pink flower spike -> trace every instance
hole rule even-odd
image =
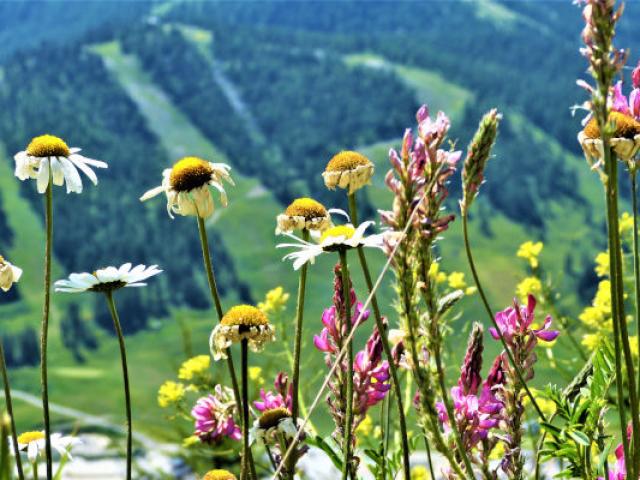
[[[634,89],[636,89],[640,88],[640,60],[638,64],[633,70],[632,73],[632,82]]]
[[[612,108],[615,111],[622,113],[626,115],[631,115],[629,108],[629,104],[626,98],[622,92],[622,82],[618,81],[615,85],[613,89]]]

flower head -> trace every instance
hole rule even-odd
[[[22,275],[22,270],[9,262],[0,255],[0,289],[6,292],[9,290],[14,283],[17,283]]]
[[[45,446],[45,431],[30,431],[19,435],[17,439],[18,443],[18,448],[20,452],[27,452],[27,456],[30,462],[36,462],[40,456],[44,456]],[[72,460],[71,451],[72,447],[80,442],[79,440],[71,436],[64,436],[58,432],[51,435],[51,447],[57,451],[62,456],[67,456],[69,460]]]
[[[190,414],[195,419],[195,433],[202,441],[209,442],[214,442],[226,437],[239,441],[242,435],[240,428],[234,421],[234,415],[237,409],[232,390],[217,384],[214,390],[214,394],[198,399]]]
[[[287,408],[281,407],[265,410],[255,421],[250,433],[251,442],[258,440],[265,444],[274,444],[279,441],[281,435],[290,440],[295,437],[297,429],[290,411]]]
[[[179,379],[188,381],[201,376],[210,368],[210,355],[199,355],[186,360],[180,367],[178,374]]]
[[[320,203],[310,198],[298,198],[291,203],[282,214],[278,215],[277,220],[276,234],[284,232],[290,232],[294,230],[324,231],[331,226],[331,218],[329,213],[325,207]]]
[[[543,242],[537,242],[527,241],[520,245],[516,255],[520,258],[524,259],[528,262],[532,269],[536,269],[539,265],[539,261],[538,258],[544,246]]]
[[[184,397],[186,391],[185,386],[181,383],[171,381],[167,381],[160,386],[158,393],[158,405],[162,408],[166,408],[172,405],[179,403]]]
[[[634,157],[640,148],[640,123],[631,116],[625,113],[618,111],[610,111],[608,122],[614,126],[613,135],[610,141],[612,148],[620,160],[627,161]],[[578,134],[578,139],[587,157],[600,162],[603,156],[603,149],[600,129],[596,117],[592,117],[582,131]]]
[[[277,315],[281,313],[286,309],[290,294],[284,291],[282,285],[268,291],[263,302],[258,303],[258,307],[266,315]]]
[[[542,293],[542,283],[539,278],[534,276],[530,276],[523,279],[516,287],[516,293],[518,297],[522,302],[526,301],[529,295],[538,295]]]
[[[163,170],[163,180],[161,185],[146,192],[139,200],[145,201],[164,192],[167,198],[167,209],[170,217],[173,218],[173,213],[185,216],[198,216],[205,219],[214,213],[214,201],[209,187],[215,188],[220,194],[220,199],[223,206],[227,206],[227,199],[222,180],[234,185],[229,173],[230,167],[223,163],[212,163],[197,157],[185,157],[174,164],[172,168]]]
[[[326,229],[321,235],[317,242],[309,242],[292,235],[287,235],[298,243],[285,243],[277,245],[277,248],[291,247],[298,250],[288,254],[282,260],[293,260],[294,269],[297,270],[303,265],[308,262],[313,263],[318,256],[325,252],[334,252],[342,250],[346,250],[361,247],[382,248],[382,234],[374,234],[365,237],[365,231],[375,223],[369,221],[361,223],[357,228],[350,224],[336,226]]]
[[[352,194],[357,190],[368,184],[369,184],[374,172],[374,165],[366,156],[354,151],[341,151],[332,158],[328,163],[322,176],[323,176],[326,187],[333,190],[337,187],[344,189],[348,189],[348,193]]]
[[[274,340],[275,336],[274,334],[275,330],[264,313],[258,308],[248,305],[239,305],[231,308],[223,317],[220,323],[213,330],[210,339],[210,347],[215,359],[226,358],[226,349],[234,343],[237,343],[243,340],[247,340],[249,346],[253,351],[257,351],[261,350],[266,342]]]
[[[82,171],[93,183],[97,185],[97,176],[91,167],[100,168],[107,168],[107,163],[85,157],[78,153],[82,150],[78,148],[69,148],[61,138],[51,135],[42,135],[32,139],[26,149],[17,153],[14,157],[15,163],[15,176],[21,180],[36,179],[38,193],[46,192],[51,177],[54,185],[61,186],[66,183],[66,193],[81,193],[83,189],[82,181],[78,171]]]
[[[284,372],[280,372],[276,377],[274,382],[275,392],[269,391],[265,391],[263,387],[260,390],[260,400],[254,402],[255,408],[260,412],[277,408],[285,408],[291,411],[292,405],[292,392],[293,386],[289,384],[288,376]]]
[[[237,480],[236,476],[230,472],[226,470],[217,469],[215,470],[211,470],[205,474],[202,480]]]
[[[132,268],[132,263],[127,263],[117,268],[112,266],[97,270],[93,273],[71,273],[68,279],[55,281],[55,288],[56,292],[76,293],[88,291],[97,292],[110,292],[125,287],[139,287],[146,286],[145,280],[162,272],[154,265],[147,267],[144,265],[138,265]]]

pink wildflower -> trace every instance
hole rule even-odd
[[[191,412],[191,416],[195,419],[195,435],[199,436],[203,442],[216,442],[221,440],[226,437],[236,440],[240,440],[242,436],[240,428],[235,422],[233,416],[236,411],[236,405],[231,390],[220,385],[216,385],[214,393],[199,399],[196,403]]]

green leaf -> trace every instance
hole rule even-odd
[[[322,437],[318,436],[310,436],[307,441],[311,444],[319,448],[327,454],[336,468],[341,471],[342,469],[342,461],[340,457],[326,441]]]
[[[591,445],[591,442],[587,435],[586,436],[583,432],[572,430],[574,431],[570,430],[566,432],[572,439],[583,446],[588,447]]]

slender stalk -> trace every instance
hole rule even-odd
[[[342,473],[342,480],[346,480],[350,475],[352,478],[352,467],[351,463],[352,449],[351,429],[353,421],[353,374],[353,343],[351,339],[347,344],[347,369],[346,378],[347,382],[346,395],[346,399],[347,403],[343,436],[343,447],[344,459]],[[352,330],[351,317],[351,306],[350,283],[346,250],[341,248],[339,252],[341,266],[343,293],[345,308],[345,317],[346,335],[349,336]]]
[[[110,290],[105,293],[109,309],[114,323],[114,327],[117,335],[119,344],[122,367],[124,387],[126,412],[127,426],[127,447],[126,476],[127,480],[131,480],[132,462],[132,425],[131,402],[130,386],[127,361],[124,335],[121,326],[119,317],[113,297],[113,291]]]
[[[248,382],[248,341],[244,338],[241,342],[241,368],[242,390],[242,423],[243,437],[242,460],[242,470],[241,475],[242,479],[252,478],[249,471],[249,455],[250,450],[249,443],[249,405]]]
[[[498,333],[503,347],[508,356],[509,360],[515,371],[519,381],[523,386],[540,419],[546,422],[546,418],[525,381],[521,371],[519,367],[516,363],[513,354],[508,346],[500,329],[496,321],[484,291],[481,285],[475,265],[470,244],[468,232],[468,214],[465,208],[462,214],[463,226],[463,234],[466,253],[469,265],[479,294],[486,311],[494,327]]]
[[[0,366],[4,387],[4,392],[6,408],[10,420],[11,436],[13,447],[15,453],[16,465],[19,479],[24,480],[24,475],[22,463],[18,448],[17,433],[14,416],[9,377],[8,375],[2,340],[0,338]]]
[[[197,215],[198,226],[204,264],[207,275],[208,283],[210,289],[210,293],[213,300],[218,318],[218,321],[221,321],[224,314],[221,302],[209,249],[209,244],[204,219]],[[234,399],[238,408],[241,408],[242,400],[234,365],[231,350],[227,350],[227,364],[234,394]],[[257,480],[257,476],[251,450],[249,450],[249,464],[253,478]]]
[[[32,467],[33,474],[33,478],[34,480],[38,480],[38,465],[37,460],[33,462],[33,469]]]
[[[618,213],[617,160],[608,143],[604,143],[604,158],[607,181],[605,187],[606,192],[607,222],[608,227],[611,282],[612,313],[615,336],[616,324],[619,337],[618,345],[616,349],[616,375],[622,377],[622,369],[621,360],[624,360],[627,371],[628,388],[631,407],[631,418],[633,429],[633,450],[630,457],[625,457],[630,478],[635,478],[636,462],[640,455],[640,424],[638,416],[638,406],[635,379],[635,373],[630,349],[629,338],[624,310],[624,289],[622,273],[621,245],[619,232]],[[624,415],[624,395],[622,381],[618,384],[618,406],[622,422]],[[628,442],[626,438],[626,421],[620,425],[623,444]],[[620,358],[619,345],[622,344],[623,358]]]
[[[436,478],[433,466],[433,462],[432,458],[430,445],[425,431],[424,437],[424,441],[427,455],[428,464],[429,466],[430,478],[433,480],[437,479]]]
[[[49,181],[46,192],[45,199],[45,214],[46,232],[45,255],[44,282],[44,302],[41,329],[41,383],[44,421],[45,439],[46,470],[47,480],[52,480],[53,476],[51,437],[48,382],[47,355],[51,289],[52,240],[53,236],[53,192],[52,171],[49,167]]]
[[[638,227],[637,193],[637,172],[635,169],[630,173],[632,196],[633,222],[633,248],[634,270],[635,301],[636,319],[636,332],[639,350],[640,352],[640,259],[639,250]],[[638,363],[638,377],[637,384],[640,389],[640,357]]]
[[[390,426],[389,421],[390,417],[389,412],[389,396],[386,396],[382,401],[380,405],[380,419],[381,437],[382,441],[381,446],[381,456],[382,460],[381,469],[381,479],[386,480],[387,464],[386,458],[388,447]],[[391,396],[394,393],[390,393]]]
[[[392,354],[388,339],[387,329],[383,321],[376,295],[373,293],[373,284],[363,247],[359,246],[357,250],[361,266],[367,287],[371,295],[371,303],[378,330],[382,341],[383,349],[387,358],[392,379],[392,384],[395,395],[399,420],[403,459],[403,472],[405,480],[410,480],[410,451],[408,440],[406,421],[402,399],[401,386],[396,366]],[[358,214],[355,193],[348,195],[350,214],[352,223],[356,228],[358,225]]]

